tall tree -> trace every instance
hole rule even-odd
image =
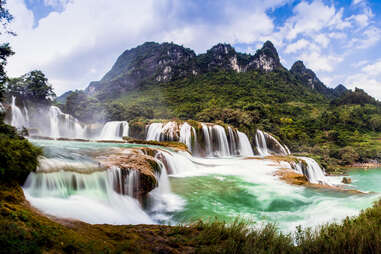
[[[7,58],[15,53],[11,50],[9,43],[2,43],[4,44],[0,44],[0,100],[3,98],[5,89],[4,86],[6,79],[5,66],[7,62]],[[5,6],[6,5],[6,1],[4,0],[0,0],[0,25],[1,23],[0,35],[4,33],[8,33],[9,34],[14,35],[16,34],[8,29],[8,25],[13,19],[13,17]]]
[[[51,85],[48,82],[48,80],[43,72],[39,70],[35,70],[28,73],[23,76],[25,84],[26,89],[26,93],[25,95],[27,99],[29,99],[34,102],[41,103],[50,103],[56,96]]]

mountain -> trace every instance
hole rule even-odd
[[[271,42],[267,41],[254,55],[236,52],[234,48],[228,44],[217,44],[203,54],[197,55],[190,49],[171,43],[163,43],[147,42],[135,48],[127,50],[120,55],[110,71],[106,73],[100,81],[91,82],[85,91],[90,95],[105,99],[116,98],[127,92],[138,88],[145,83],[155,83],[172,81],[207,73],[221,71],[228,71],[241,72],[256,71],[269,72],[279,70],[285,70],[285,68],[281,65],[277,51]]]
[[[340,84],[335,88],[334,87],[333,92],[336,97],[340,97],[341,96],[346,92],[349,90],[344,86],[345,85]]]
[[[312,70],[307,68],[306,67],[303,62],[299,60],[294,63],[291,68],[290,71],[297,79],[307,86],[311,88],[328,97],[336,97],[336,94],[333,89],[331,89],[327,87],[323,84]],[[338,90],[342,89],[340,86]],[[343,85],[344,89],[346,88]]]

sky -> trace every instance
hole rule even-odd
[[[197,53],[203,53],[217,43],[229,43],[239,51],[253,54],[267,40],[271,40],[277,49],[283,65],[289,69],[296,60],[302,60],[308,68],[312,69],[327,86],[332,87],[342,84],[351,89],[358,86],[381,101],[381,0],[375,0],[191,0],[27,0],[7,0],[7,7],[15,18],[10,27],[18,36],[0,35],[1,42],[8,41],[16,54],[9,59],[6,69],[10,77],[16,77],[35,69],[40,69],[45,73],[58,95],[68,90],[83,89],[92,81],[99,80],[111,67],[122,52],[148,41],[165,42],[173,42],[192,49]]]

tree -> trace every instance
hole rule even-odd
[[[8,29],[8,24],[13,20],[13,16],[9,13],[8,9],[5,8],[6,2],[6,0],[1,0],[0,3],[0,22],[2,27],[2,31],[0,31],[0,34],[3,34],[4,32],[12,35],[14,35],[16,34]]]
[[[8,43],[3,43],[5,44],[0,45],[0,101],[3,97],[5,92],[5,83],[7,79],[7,76],[5,70],[5,66],[7,63],[7,58],[15,53],[11,50],[11,49]],[[0,21],[1,19],[1,10],[0,11]]]
[[[5,92],[5,84],[7,77],[4,68],[7,63],[7,58],[12,55],[14,54],[14,53],[9,45],[9,43],[4,43],[0,45],[0,101],[2,100]],[[13,16],[9,13],[8,9],[5,8],[6,2],[5,0],[0,0],[0,21],[2,28],[0,31],[0,35],[4,33],[4,32],[10,34],[15,35],[14,33],[9,30],[8,29],[8,24],[13,20]]]
[[[24,75],[23,78],[25,83],[26,91],[25,95],[27,99],[28,99],[34,102],[41,103],[50,103],[56,96],[51,85],[48,82],[48,80],[43,72],[39,70],[34,70]]]

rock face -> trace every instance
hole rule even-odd
[[[335,88],[333,90],[333,94],[334,92],[335,96],[339,97],[343,95],[344,93],[348,91],[348,90],[344,85],[340,84]]]
[[[144,81],[168,81],[176,78],[180,78],[191,75],[195,75],[199,72],[196,63],[196,54],[191,50],[172,43],[164,43],[160,44],[153,42],[147,42],[137,47],[125,51],[117,60],[110,71],[99,81],[91,82],[86,91],[91,94],[95,94],[107,90],[108,97],[115,97],[126,91],[134,89]]]
[[[114,152],[107,156],[98,158],[98,160],[104,167],[117,167],[121,169],[120,179],[114,183],[114,190],[119,193],[125,195],[129,195],[134,197],[140,199],[158,186],[158,180],[156,175],[160,173],[160,167],[154,158],[137,150],[134,152],[128,151],[128,153],[124,151]],[[128,189],[125,188],[123,183],[125,183],[128,182]]]
[[[84,92],[92,97],[97,97],[100,101],[104,101],[120,97],[121,95],[146,85],[172,81],[178,79],[191,78],[201,74],[220,71],[237,72],[259,71],[261,72],[284,71],[304,85],[313,89],[327,97],[334,98],[341,96],[346,90],[345,86],[341,85],[334,89],[328,88],[319,80],[314,72],[306,67],[302,61],[295,62],[289,72],[282,66],[277,50],[270,41],[266,41],[261,49],[258,49],[254,55],[236,52],[232,45],[220,43],[214,46],[205,53],[197,55],[193,50],[184,47],[173,43],[163,43],[147,42],[135,48],[127,50],[121,54],[109,72],[107,72],[101,80],[91,82]],[[65,101],[70,92],[61,96],[56,100]]]
[[[319,80],[314,72],[310,69],[306,68],[306,67],[303,62],[299,60],[294,63],[290,70],[291,73],[300,81],[304,84],[316,90],[324,95],[331,97],[332,97],[333,93],[333,89],[331,89],[327,87]]]
[[[258,70],[267,72],[282,68],[277,51],[271,42],[267,41],[260,50],[257,51],[255,55],[237,53],[231,45],[227,44],[218,44],[214,46],[204,54],[196,55],[194,51],[172,43],[163,43],[147,42],[135,48],[126,51],[118,57],[116,62],[108,73],[99,81],[91,82],[85,91],[91,95],[103,95],[98,97],[101,99],[116,98],[121,94],[139,87],[143,83],[165,82],[186,77],[191,77],[203,73],[218,71],[223,70],[227,71],[244,72],[252,70]]]
[[[349,177],[343,177],[342,182],[342,183],[347,184],[351,184],[352,182],[351,178]]]

